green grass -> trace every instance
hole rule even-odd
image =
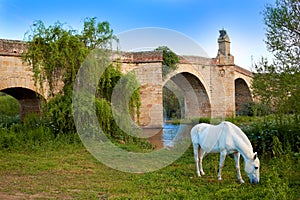
[[[13,116],[18,115],[20,111],[19,108],[19,104],[17,100],[13,97],[0,92],[0,116]]]
[[[192,149],[188,149],[183,156],[169,166],[154,172],[141,174],[132,174],[122,172],[109,168],[95,159],[83,146],[76,135],[68,134],[57,135],[50,124],[45,124],[34,118],[29,118],[22,124],[17,123],[17,108],[14,112],[6,103],[11,101],[8,96],[4,96],[0,95],[0,116],[4,116],[0,121],[0,199],[269,199],[300,199],[299,187],[300,183],[300,153],[286,153],[279,151],[285,143],[279,144],[266,140],[274,135],[287,140],[291,135],[282,134],[285,129],[290,130],[294,133],[298,133],[298,122],[294,122],[285,126],[278,127],[272,123],[273,119],[268,119],[266,123],[261,123],[262,118],[251,118],[239,117],[230,119],[236,124],[246,126],[251,124],[248,130],[255,148],[262,146],[271,147],[272,152],[277,149],[276,158],[270,159],[270,156],[261,156],[261,182],[257,185],[250,185],[245,174],[241,169],[244,180],[248,183],[239,184],[236,177],[233,157],[227,156],[223,173],[223,181],[217,181],[217,175],[219,159],[219,155],[209,155],[204,158],[203,164],[206,175],[200,178],[196,177]],[[130,151],[142,152],[141,145],[131,144],[118,144],[118,146]],[[189,119],[188,123],[209,122],[209,119]],[[263,143],[259,140],[257,136],[264,136]],[[300,139],[294,140],[294,146],[299,147],[295,143]],[[267,148],[263,148],[261,152],[265,152]],[[294,134],[296,138],[300,134]]]
[[[142,174],[133,174],[121,172],[107,167],[93,158],[85,148],[79,145],[65,145],[60,148],[48,150],[28,151],[14,151],[12,152],[5,150],[0,151],[0,198],[19,198],[24,199],[33,198],[50,199],[48,198],[69,199],[187,199],[296,199],[300,198],[298,190],[300,182],[299,161],[299,155],[288,156],[271,160],[261,160],[261,183],[257,185],[252,185],[248,183],[243,184],[239,184],[236,178],[234,167],[234,161],[232,157],[227,157],[223,173],[223,181],[217,181],[218,159],[218,155],[208,155],[204,160],[204,168],[206,175],[200,178],[196,177],[194,163],[191,148],[179,159],[169,166],[160,170],[154,172]],[[246,174],[242,172],[244,179],[248,181]]]
[[[10,126],[12,124],[19,123],[20,121],[20,110],[18,101],[13,97],[4,93],[0,92],[0,127],[6,126]]]

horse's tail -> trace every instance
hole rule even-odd
[[[191,139],[193,147],[195,161],[197,162],[198,157],[198,153],[200,149],[199,136],[199,132],[200,124],[199,124],[195,126],[191,129],[190,135],[191,133]]]
[[[197,143],[199,144],[199,136],[198,138],[199,134],[199,132],[198,134],[200,124],[199,124],[195,126],[191,129],[191,136],[192,144]]]

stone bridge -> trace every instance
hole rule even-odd
[[[240,67],[234,64],[234,58],[230,52],[230,40],[225,30],[221,30],[218,40],[219,48],[216,58],[206,58],[194,56],[180,56],[180,61],[176,70],[162,77],[162,52],[157,51],[143,52],[127,52],[118,54],[118,60],[121,60],[121,69],[123,73],[134,70],[141,85],[141,99],[142,105],[141,109],[140,122],[141,126],[150,128],[163,126],[163,87],[173,88],[177,87],[176,91],[180,91],[184,98],[184,117],[213,117],[211,118],[234,116],[240,111],[242,105],[252,101],[250,88],[252,76],[251,72]],[[21,119],[28,113],[33,112],[40,113],[41,109],[41,99],[47,99],[47,91],[41,93],[39,89],[34,83],[32,68],[27,64],[22,62],[22,52],[27,48],[23,41],[7,40],[0,40],[0,92],[8,94],[16,98],[19,102],[20,107]]]

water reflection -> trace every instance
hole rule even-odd
[[[161,148],[173,146],[175,142],[181,138],[175,138],[179,133],[183,131],[187,132],[188,130],[187,125],[181,124],[176,125],[172,124],[165,123],[163,129],[145,129],[144,128],[143,133],[149,135],[153,135],[147,139],[155,146],[155,149],[161,149]]]

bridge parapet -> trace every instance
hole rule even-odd
[[[243,68],[239,66],[235,65],[235,72],[239,73],[237,74],[242,74],[249,77],[253,78],[253,73],[250,71]]]
[[[117,61],[119,61],[123,63],[147,63],[158,62],[162,62],[163,60],[163,58],[162,51],[145,51],[141,52],[118,52],[114,54],[113,53],[112,60]]]
[[[180,64],[195,64],[208,65],[212,65],[213,61],[213,59],[211,58],[196,56],[192,56],[182,55],[184,56],[179,56],[180,60]]]
[[[27,46],[25,42],[23,41],[16,40],[12,40],[0,39],[0,55],[5,56],[21,56],[24,51],[26,50]]]

